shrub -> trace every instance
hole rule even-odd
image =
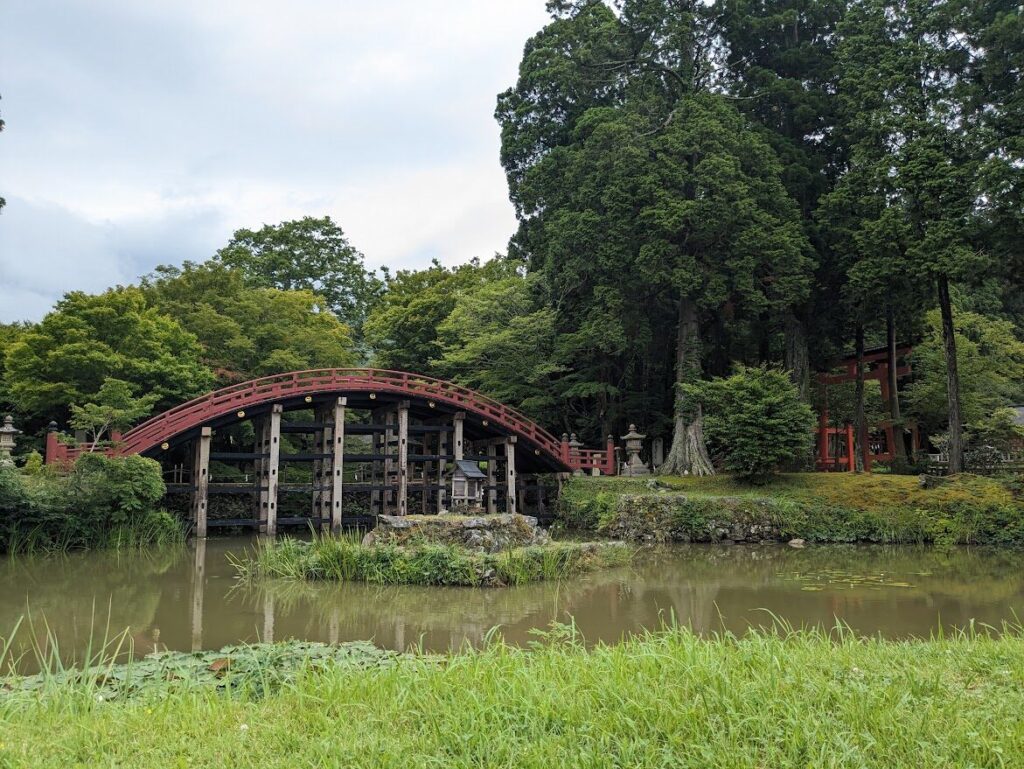
[[[180,522],[158,508],[165,490],[159,464],[152,460],[136,456],[113,458],[98,454],[87,454],[79,458],[67,474],[59,474],[49,467],[29,476],[12,468],[0,468],[0,550],[53,549],[114,545],[138,545],[179,539],[183,536]]]
[[[796,461],[809,451],[813,440],[814,416],[809,406],[800,399],[798,390],[784,371],[761,366],[756,368],[739,367],[733,376],[683,386],[689,396],[705,407],[705,432],[713,451],[720,456],[725,467],[740,479],[750,483],[764,483],[774,474],[780,465]]]

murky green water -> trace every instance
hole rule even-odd
[[[997,626],[1024,616],[1024,556],[1012,552],[857,546],[817,546],[799,550],[784,546],[682,546],[640,554],[635,565],[562,583],[501,589],[396,587],[278,582],[255,590],[237,585],[228,555],[243,553],[249,539],[213,539],[174,553],[82,553],[59,557],[23,557],[0,560],[0,636],[8,635],[20,616],[27,615],[18,636],[24,645],[32,635],[56,638],[64,659],[80,658],[89,645],[128,629],[135,656],[166,648],[181,650],[215,648],[242,641],[300,639],[328,641],[371,639],[381,646],[402,650],[414,644],[435,652],[481,643],[495,625],[509,642],[529,642],[532,630],[572,617],[588,641],[614,641],[629,633],[657,628],[672,618],[701,632],[771,624],[773,615],[796,625],[833,625],[837,617],[861,633],[891,637],[926,636],[939,628],[963,627],[972,621]]]

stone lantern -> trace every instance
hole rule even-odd
[[[648,475],[649,471],[648,467],[644,464],[640,457],[640,453],[646,436],[638,433],[635,424],[629,424],[629,432],[621,437],[625,443],[625,447],[627,458],[623,474],[631,476]]]
[[[574,472],[575,475],[584,475],[583,470],[579,467],[580,461],[580,451],[583,445],[576,433],[572,433],[568,443],[570,460],[575,469]]]
[[[14,427],[12,416],[8,415],[4,418],[3,426],[0,429],[0,465],[11,466],[15,463],[11,458],[11,454],[15,447],[17,441],[16,436],[23,432]]]

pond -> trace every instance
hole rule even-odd
[[[735,546],[692,545],[642,551],[632,567],[597,573],[569,581],[503,589],[386,587],[368,585],[277,582],[254,588],[238,585],[230,559],[252,545],[248,538],[223,538],[198,542],[173,552],[77,553],[61,556],[0,559],[0,636],[6,636],[24,615],[15,643],[24,651],[33,635],[44,645],[55,638],[64,660],[80,659],[86,650],[126,630],[136,657],[158,649],[214,649],[232,643],[296,638],[331,642],[369,639],[381,646],[403,651],[414,644],[432,652],[482,644],[495,625],[510,643],[529,643],[535,630],[572,618],[588,642],[613,642],[627,634],[660,627],[673,619],[702,633],[771,625],[775,616],[795,626],[833,626],[837,617],[859,633],[896,638],[919,636],[976,622],[998,627],[1024,615],[1024,555],[1015,552],[959,548],[949,551],[909,547],[828,545],[796,549],[783,545]],[[21,667],[33,668],[30,653]]]

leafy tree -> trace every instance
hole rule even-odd
[[[26,331],[30,329],[32,324],[21,322],[6,324],[0,323],[0,409],[9,410],[13,407],[13,402],[6,388],[4,373],[6,369],[6,357],[8,349],[16,343]]]
[[[350,244],[343,231],[329,216],[317,218],[307,216],[301,219],[264,226],[258,230],[241,229],[235,232],[229,244],[217,252],[216,259],[227,267],[239,269],[250,286],[276,288],[286,291],[304,290],[323,297],[334,314],[358,334],[369,311],[376,302],[383,287],[382,282],[364,267],[364,256]]]
[[[722,458],[725,467],[743,480],[753,483],[764,483],[783,465],[797,461],[806,455],[812,442],[815,419],[810,407],[801,399],[798,389],[784,371],[764,367],[748,368],[740,366],[731,377],[681,385],[690,398],[704,405],[706,413],[706,428],[711,445]]]
[[[452,311],[439,325],[437,331],[442,354],[432,365],[439,375],[480,391],[500,401],[513,405],[534,417],[552,423],[559,419],[558,400],[553,395],[552,379],[564,373],[566,366],[559,362],[559,351],[555,331],[555,314],[552,308],[541,305],[537,300],[535,276],[523,277],[518,271],[516,262],[499,263],[507,274],[459,296]]]
[[[71,405],[71,426],[77,430],[84,430],[90,437],[90,451],[94,451],[103,437],[116,431],[124,431],[150,413],[159,396],[153,393],[135,398],[133,385],[125,381],[108,377],[104,381],[93,401],[80,406],[75,404]]]
[[[666,376],[680,383],[700,380],[705,370],[705,327],[716,332],[714,352],[724,370],[732,336],[738,354],[763,316],[780,316],[806,297],[811,260],[796,208],[780,181],[780,168],[773,152],[728,101],[712,91],[716,32],[712,16],[703,4],[636,0],[620,3],[618,16],[602,3],[552,4],[556,19],[527,45],[517,86],[499,97],[498,116],[503,125],[503,159],[521,224],[512,245],[544,279],[548,299],[558,311],[557,328],[575,365],[563,397],[582,400],[606,422],[624,390],[644,390],[645,380]],[[712,472],[702,436],[700,406],[686,403],[684,389],[676,387],[672,420],[673,442],[664,466],[667,472]]]
[[[325,300],[305,290],[283,290],[248,286],[242,272],[217,262],[198,264],[187,262],[180,268],[160,267],[143,281],[143,289],[151,304],[176,320],[200,341],[202,361],[215,371],[218,381],[223,384],[241,381],[263,375],[303,369],[351,366],[359,360],[349,330],[327,307]]]
[[[88,403],[110,377],[130,382],[139,392],[156,394],[158,407],[167,407],[192,398],[208,390],[212,383],[211,373],[200,361],[200,348],[196,338],[176,321],[147,305],[143,292],[137,288],[116,288],[95,296],[75,291],[67,294],[39,324],[25,331],[7,350],[5,380],[9,396],[19,410],[39,423],[55,419],[62,422],[68,414],[71,403]]]
[[[981,424],[999,408],[1024,402],[1024,345],[1011,322],[968,312],[958,312],[955,317],[956,331],[957,366],[960,376],[962,413],[965,424],[972,425]],[[909,412],[916,417],[924,430],[935,434],[947,426],[947,381],[941,315],[935,310],[928,312],[927,336],[913,350],[914,379],[907,389],[906,398]]]
[[[508,269],[497,259],[482,264],[474,258],[470,263],[447,269],[436,261],[426,270],[401,270],[388,280],[384,294],[365,323],[365,337],[374,354],[374,366],[427,374],[435,373],[434,362],[443,356],[442,344],[438,337],[438,328],[453,311],[460,296],[506,274]]]
[[[934,287],[941,312],[946,370],[951,472],[962,470],[962,408],[950,283],[977,278],[987,267],[985,255],[972,241],[978,225],[980,191],[978,185],[982,153],[963,91],[970,52],[964,49],[947,15],[949,4],[860,0],[852,3],[840,30],[843,39],[836,55],[843,72],[838,91],[854,117],[849,122],[852,161],[871,182],[870,193],[889,214],[887,236],[899,242],[916,283]]]
[[[783,318],[784,362],[805,399],[810,400],[810,377],[812,361],[822,367],[835,353],[830,343],[842,332],[833,325],[841,314],[829,311],[834,302],[837,276],[829,267],[829,249],[815,218],[821,197],[831,191],[846,151],[843,134],[835,129],[841,118],[835,97],[837,28],[847,4],[844,0],[779,0],[769,3],[752,0],[717,0],[715,7],[726,52],[722,65],[726,88],[740,110],[753,121],[759,133],[780,158],[782,182],[799,207],[800,218],[818,264],[815,291]],[[761,334],[769,335],[778,331],[769,324],[762,324]],[[814,338],[808,339],[808,329],[814,326]]]
[[[1024,443],[1024,426],[1018,423],[1018,415],[1016,409],[1008,407],[1002,407],[994,410],[991,414],[969,426],[968,431],[968,445],[976,449],[980,447],[990,447],[999,452],[1008,452]]]

